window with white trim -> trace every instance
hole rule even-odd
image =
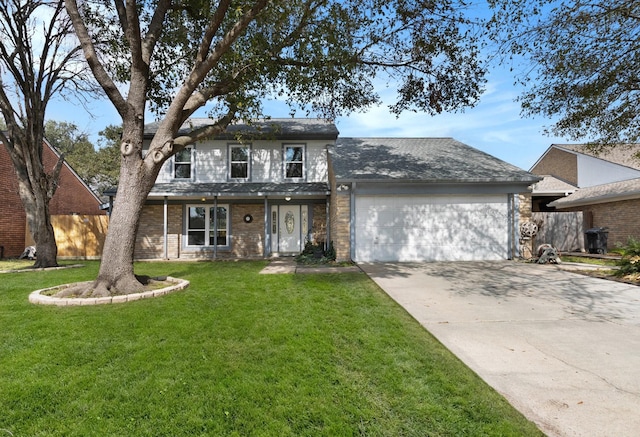
[[[250,146],[244,145],[231,145],[229,152],[229,161],[230,165],[229,172],[229,178],[233,180],[245,180],[249,179],[250,169],[250,153],[251,151]]]
[[[218,205],[217,207],[210,205],[188,205],[186,212],[186,220],[187,246],[203,247],[222,246],[228,246],[228,237],[229,233],[228,228],[229,223],[228,216],[229,209],[228,205]]]
[[[284,170],[286,179],[299,179],[303,178],[304,172],[304,145],[286,145],[284,148]]]
[[[174,158],[173,173],[173,177],[176,179],[193,179],[194,159],[195,154],[193,147],[189,146],[175,154]]]

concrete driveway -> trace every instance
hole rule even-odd
[[[640,436],[640,287],[593,278],[562,270],[552,265],[538,265],[506,261],[500,262],[421,263],[362,264],[361,268],[384,290],[440,341],[549,436]]]

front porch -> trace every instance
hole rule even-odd
[[[142,212],[134,255],[136,259],[248,259],[284,256],[295,256],[301,252],[306,242],[323,243],[330,241],[328,208],[329,202],[328,188],[323,184],[323,190],[312,192],[258,193],[251,195],[246,192],[214,195],[210,192],[192,193],[188,196],[150,196]]]

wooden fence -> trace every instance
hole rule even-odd
[[[550,244],[559,250],[564,252],[577,251],[583,251],[585,247],[584,242],[584,221],[582,212],[533,212],[532,219],[538,226],[538,233],[535,238],[535,242],[536,246],[542,244]]]
[[[58,258],[62,259],[67,258],[96,259],[101,257],[102,252],[109,221],[109,217],[105,215],[52,215],[51,218],[53,228],[58,249]],[[34,245],[28,225],[27,225],[25,246]]]

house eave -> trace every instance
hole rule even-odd
[[[361,184],[409,184],[440,185],[453,185],[476,184],[501,185],[517,185],[530,186],[543,178],[535,178],[520,180],[503,180],[476,178],[444,180],[442,179],[405,179],[383,178],[340,178],[336,177],[336,183],[341,184],[350,184],[354,183]]]
[[[613,194],[598,196],[572,201],[571,200],[559,199],[549,203],[549,205],[558,209],[564,209],[576,207],[607,203],[629,200],[633,200],[640,199],[640,192],[630,192],[622,194]]]

